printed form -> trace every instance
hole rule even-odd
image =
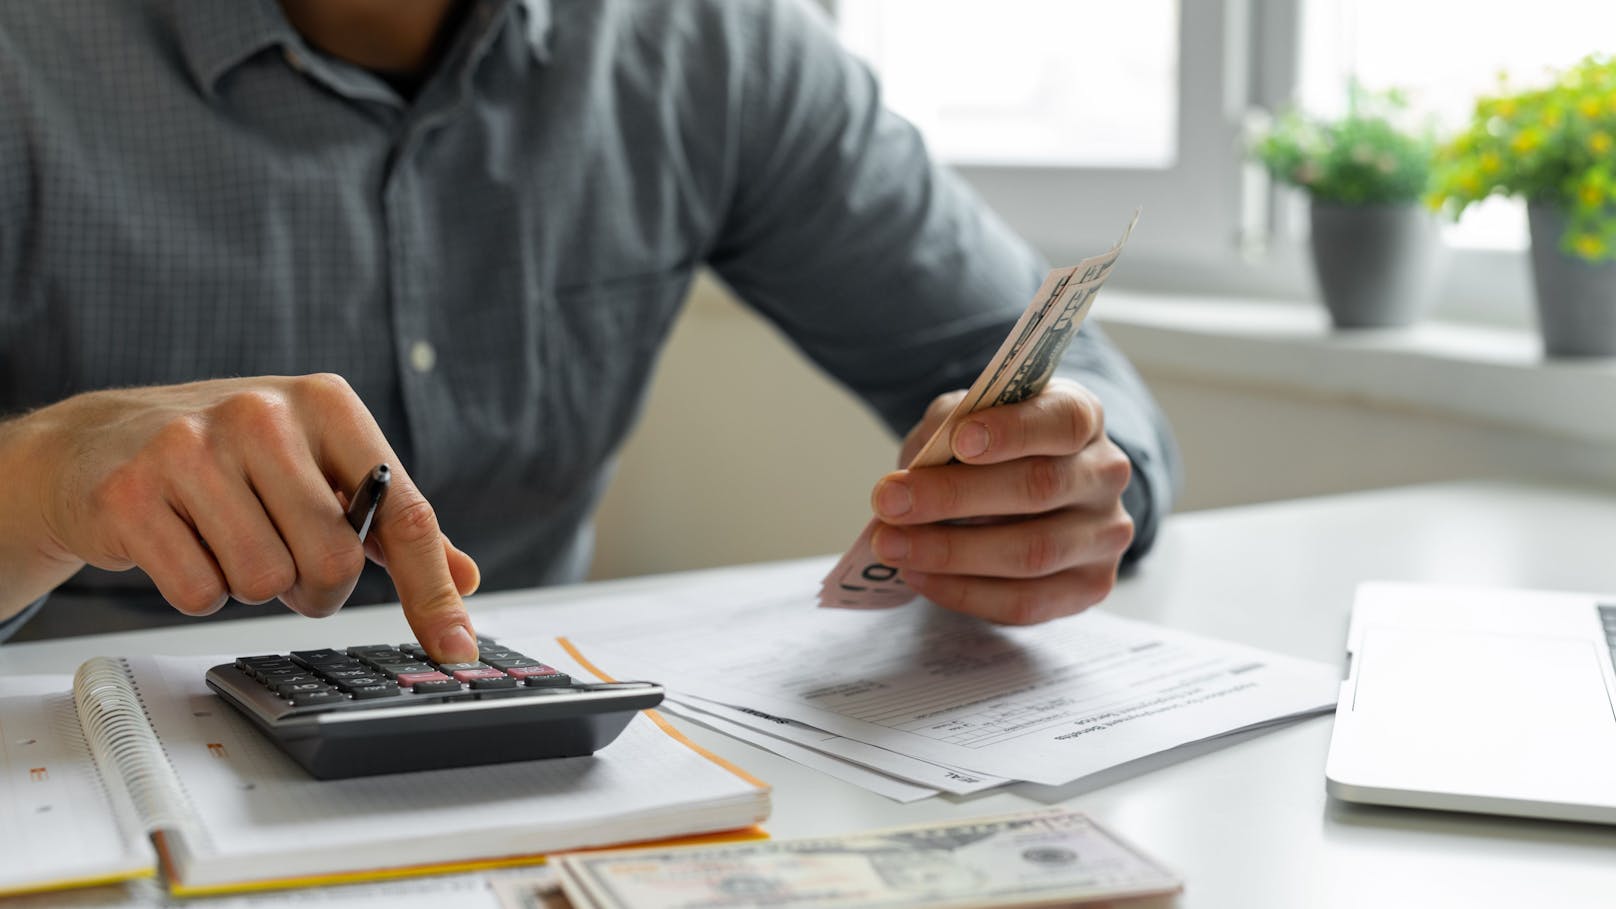
[[[677,693],[785,718],[915,758],[1000,777],[1058,785],[1185,744],[1333,708],[1339,676],[1333,667],[1122,618],[1097,610],[1033,627],[999,627],[919,602],[897,609],[873,611],[821,610],[796,598],[661,622],[616,623],[609,632],[577,635],[575,641],[603,669],[618,677],[654,678]]]

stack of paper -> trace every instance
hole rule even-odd
[[[815,563],[756,573],[693,593],[631,592],[608,604],[595,598],[560,611],[508,609],[480,619],[479,628],[526,647],[523,634],[572,627],[571,645],[605,676],[656,680],[668,688],[667,710],[896,800],[911,801],[941,792],[967,794],[1017,780],[1058,785],[1180,746],[1327,710],[1334,704],[1338,682],[1332,667],[1118,617],[1099,610],[1032,627],[998,627],[921,602],[889,611],[818,610],[809,596],[766,599],[766,591],[801,589],[795,575],[812,574]]]

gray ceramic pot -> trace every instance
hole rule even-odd
[[[1560,251],[1560,240],[1567,222],[1563,211],[1553,204],[1533,202],[1528,207],[1534,285],[1539,325],[1546,355],[1559,357],[1616,356],[1616,262],[1589,263]]]
[[[1408,326],[1424,313],[1432,296],[1441,250],[1436,219],[1418,203],[1400,204],[1349,205],[1314,201],[1310,205],[1310,242],[1319,288],[1332,322],[1338,328],[1376,328]]]

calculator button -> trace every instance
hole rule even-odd
[[[377,674],[373,669],[356,666],[352,668],[328,669],[323,667],[317,672],[320,676],[333,681],[346,678],[360,678],[373,677]]]
[[[400,694],[401,690],[398,686],[391,683],[376,683],[357,686],[347,689],[348,693],[356,700],[388,697]]]
[[[262,669],[254,671],[253,675],[259,681],[269,685],[295,678],[313,677],[306,668],[289,665],[285,667],[278,667],[271,669]]]
[[[536,667],[543,665],[538,661],[519,656],[505,657],[493,657],[485,655],[483,661],[489,665],[502,670]]]
[[[402,686],[414,686],[422,683],[442,681],[453,681],[447,676],[437,671],[428,671],[424,672],[399,674],[396,678],[397,683]]]
[[[275,690],[282,698],[288,698],[300,693],[333,691],[330,687],[318,681],[284,683],[276,686]]]
[[[323,680],[312,674],[303,672],[295,674],[275,677],[262,680],[266,686],[278,691],[282,685],[309,683],[316,683],[324,685]]]
[[[431,680],[418,682],[413,685],[413,691],[418,694],[436,694],[462,691],[461,682],[448,678],[440,680]]]
[[[480,677],[471,680],[470,684],[471,690],[478,691],[514,690],[518,688],[520,684],[519,680],[503,675],[495,677]]]
[[[348,647],[345,652],[353,657],[360,658],[368,655],[395,654],[399,651],[391,645],[383,644],[374,644]]]
[[[407,662],[415,660],[415,656],[394,650],[379,651],[356,654],[354,658],[366,663],[387,662]]]
[[[374,668],[377,674],[381,674],[393,678],[397,678],[403,675],[411,675],[427,673],[437,673],[436,669],[430,665],[417,662],[401,663],[376,664]]]
[[[345,655],[334,651],[316,651],[312,653],[323,653],[331,655],[322,658],[317,656],[313,658],[302,657],[294,653],[293,662],[298,665],[316,671],[326,668],[340,668],[358,664]]]
[[[276,665],[292,665],[284,656],[276,655],[259,655],[237,658],[235,664],[237,668],[247,671],[260,667],[268,667]]]
[[[313,667],[314,671],[322,673],[333,671],[350,670],[364,670],[368,668],[365,664],[353,659],[346,658],[342,660],[318,664]]]
[[[393,685],[391,680],[373,674],[350,678],[333,679],[330,683],[342,691],[352,691],[360,687],[384,684]]]
[[[491,665],[493,659],[508,659],[521,658],[522,655],[513,651],[503,648],[485,648],[480,650],[479,655],[480,660]]]
[[[261,679],[269,675],[280,673],[299,673],[307,671],[305,667],[299,666],[288,661],[283,661],[276,663],[264,663],[253,665],[246,671],[255,677]]]
[[[302,663],[306,665],[345,660],[349,658],[346,653],[329,648],[300,651],[291,651],[290,656],[293,661]]]
[[[553,671],[553,674],[526,677],[524,681],[527,687],[562,687],[571,686],[572,680],[568,675]]]
[[[537,662],[534,666],[520,667],[514,667],[506,670],[507,674],[517,678],[559,677],[566,680],[568,677],[555,668]]]
[[[505,674],[496,669],[486,667],[481,669],[467,669],[457,670],[451,673],[454,678],[462,682],[468,682],[477,679],[505,678]]]
[[[453,674],[460,671],[488,669],[488,665],[479,661],[471,662],[449,663],[442,663],[438,664],[438,669],[444,673]]]
[[[290,700],[294,706],[307,706],[327,703],[344,702],[348,700],[347,696],[338,692],[326,690],[322,691],[298,692],[291,695]]]

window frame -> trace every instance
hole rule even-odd
[[[991,208],[1053,262],[1074,261],[1114,242],[1129,213],[1141,206],[1141,222],[1130,241],[1129,266],[1117,272],[1117,285],[1148,291],[1249,297],[1298,302],[1317,296],[1307,250],[1307,207],[1304,193],[1275,183],[1245,155],[1245,143],[1252,118],[1271,115],[1294,96],[1298,83],[1304,0],[1178,0],[1178,100],[1175,162],[1168,168],[951,165]],[[1523,329],[1531,324],[1531,284],[1526,252],[1443,246],[1446,269],[1437,290],[1432,318]],[[833,16],[842,0],[819,0]]]

